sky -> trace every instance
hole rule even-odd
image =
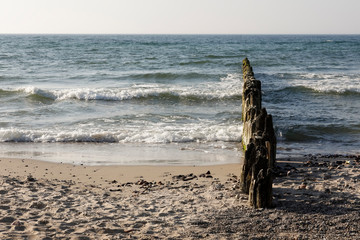
[[[34,33],[39,34],[360,34],[360,0],[226,0],[0,0],[0,34],[22,33],[27,34]]]

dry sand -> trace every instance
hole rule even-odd
[[[273,188],[275,209],[250,209],[247,204],[247,196],[238,191],[238,178],[241,168],[240,164],[194,167],[168,167],[128,166],[93,167],[51,163],[22,159],[1,159],[0,180],[0,239],[231,239],[360,239],[360,169],[359,158],[355,156],[306,156],[296,159],[279,159],[277,173]]]

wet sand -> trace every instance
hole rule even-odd
[[[64,164],[22,159],[1,159],[0,180],[0,239],[360,239],[360,186],[360,165],[358,156],[317,156],[310,155],[297,158],[279,159],[273,187],[274,201],[274,209],[252,209],[248,207],[246,195],[239,192],[238,183],[241,165],[233,164],[210,166],[88,166]]]

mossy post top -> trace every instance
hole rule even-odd
[[[253,78],[254,76],[254,74],[252,68],[250,64],[250,60],[249,62],[248,58],[244,58],[246,59],[243,59],[242,64],[243,78],[245,82],[249,77]]]

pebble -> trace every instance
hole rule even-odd
[[[42,202],[34,202],[30,207],[30,208],[43,209],[46,207],[46,204]]]

